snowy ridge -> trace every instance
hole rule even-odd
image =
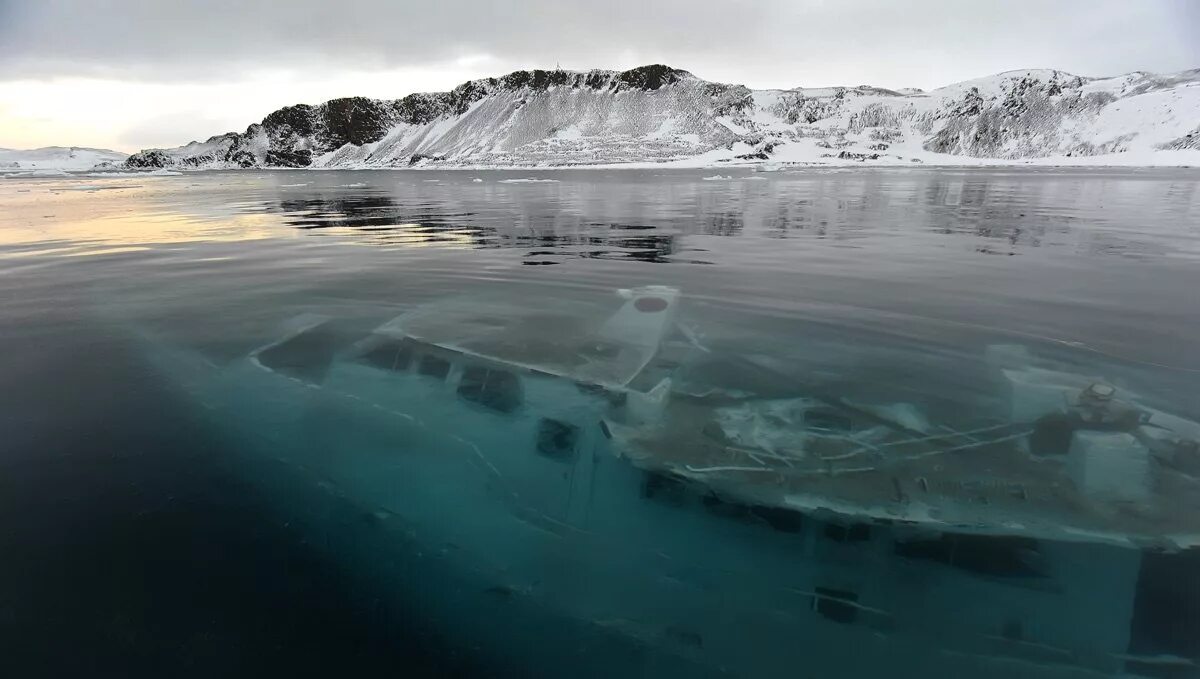
[[[119,164],[126,160],[128,154],[110,150],[81,147],[63,147],[54,146],[26,150],[0,149],[0,170],[7,171],[86,170],[103,163]]]
[[[133,155],[126,161],[129,168],[309,167],[313,168],[569,166],[650,163],[703,166],[764,163],[929,162],[952,164],[1043,161],[1088,164],[1200,164],[1200,69],[1165,75],[1138,72],[1110,78],[1089,78],[1049,69],[1010,71],[925,92],[861,86],[760,90],[705,81],[685,71],[654,64],[627,71],[518,71],[502,77],[466,82],[450,92],[415,94],[397,100],[339,99],[315,106],[299,105],[277,110],[242,133],[229,133],[173,149],[149,149]]]

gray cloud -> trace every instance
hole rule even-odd
[[[213,0],[189,2],[126,0],[0,0],[0,80],[88,75],[155,81],[207,81],[232,79],[247,69],[365,70],[442,63],[464,56],[485,54],[511,67],[615,67],[660,60],[706,77],[761,86],[868,82],[888,86],[932,86],[1012,68],[1053,66],[1092,76],[1134,70],[1177,70],[1200,65],[1200,4],[1187,0],[1062,0],[1052,3],[1028,0],[1006,2],[945,0],[899,3],[876,0],[659,0],[606,0],[602,2],[450,0],[402,4],[385,0]]]
[[[156,114],[142,120],[137,121],[119,132],[116,137],[122,148],[138,149],[149,147],[170,147],[180,144],[182,140],[203,140],[210,136],[228,131],[240,130],[242,126],[227,120],[217,120],[187,109]]]

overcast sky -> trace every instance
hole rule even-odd
[[[1200,67],[1200,0],[693,0],[527,0],[507,2],[480,0],[194,0],[0,0],[0,147],[19,148],[56,144],[106,147],[128,151],[150,146],[172,146],[247,126],[280,106],[350,95],[396,98],[412,92],[448,89],[468,79],[501,74],[520,68],[626,68],[647,63],[665,63],[713,80],[765,87],[871,84],[888,87],[933,87],[1016,68],[1053,67],[1084,75],[1111,75],[1137,70],[1165,72]]]

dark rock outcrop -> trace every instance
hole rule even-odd
[[[675,83],[690,75],[688,72],[659,64],[654,64],[631,69],[617,74],[616,81],[624,86],[645,90],[656,90],[666,85]]]
[[[125,166],[132,169],[152,169],[163,168],[171,165],[173,160],[165,151],[158,149],[148,149],[133,154],[126,159]]]
[[[318,105],[298,104],[278,109],[251,126],[243,133],[230,133],[182,147],[183,153],[173,154],[161,149],[147,149],[131,156],[125,166],[140,169],[178,166],[305,167],[311,165],[315,157],[349,145],[360,146],[380,141],[395,124],[424,125],[444,116],[465,114],[474,103],[499,90],[526,90],[538,92],[554,87],[588,88],[594,90],[612,90],[633,89],[653,91],[692,77],[689,72],[659,64],[653,64],[620,72],[595,70],[587,72],[539,69],[516,71],[503,76],[466,82],[448,92],[412,94],[397,100],[378,100],[360,97],[334,99]],[[728,89],[728,100],[721,104],[730,112],[740,111],[753,102],[748,89],[731,86],[717,86]],[[266,148],[251,141],[265,136]]]
[[[1200,127],[1196,130],[1181,137],[1165,144],[1159,147],[1164,150],[1200,150]]]

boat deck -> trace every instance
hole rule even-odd
[[[1183,474],[1159,473],[1149,502],[1099,502],[1079,492],[1067,474],[1063,456],[1039,457],[1022,450],[1020,441],[1030,433],[1026,425],[986,423],[960,431],[942,430],[926,433],[894,429],[871,440],[865,435],[817,429],[792,433],[793,441],[804,439],[804,450],[736,440],[721,425],[718,408],[679,398],[668,407],[662,422],[652,427],[631,427],[609,422],[622,454],[641,467],[688,478],[747,501],[803,510],[828,510],[843,514],[937,525],[968,531],[1183,546],[1200,539],[1200,489],[1194,479]]]

